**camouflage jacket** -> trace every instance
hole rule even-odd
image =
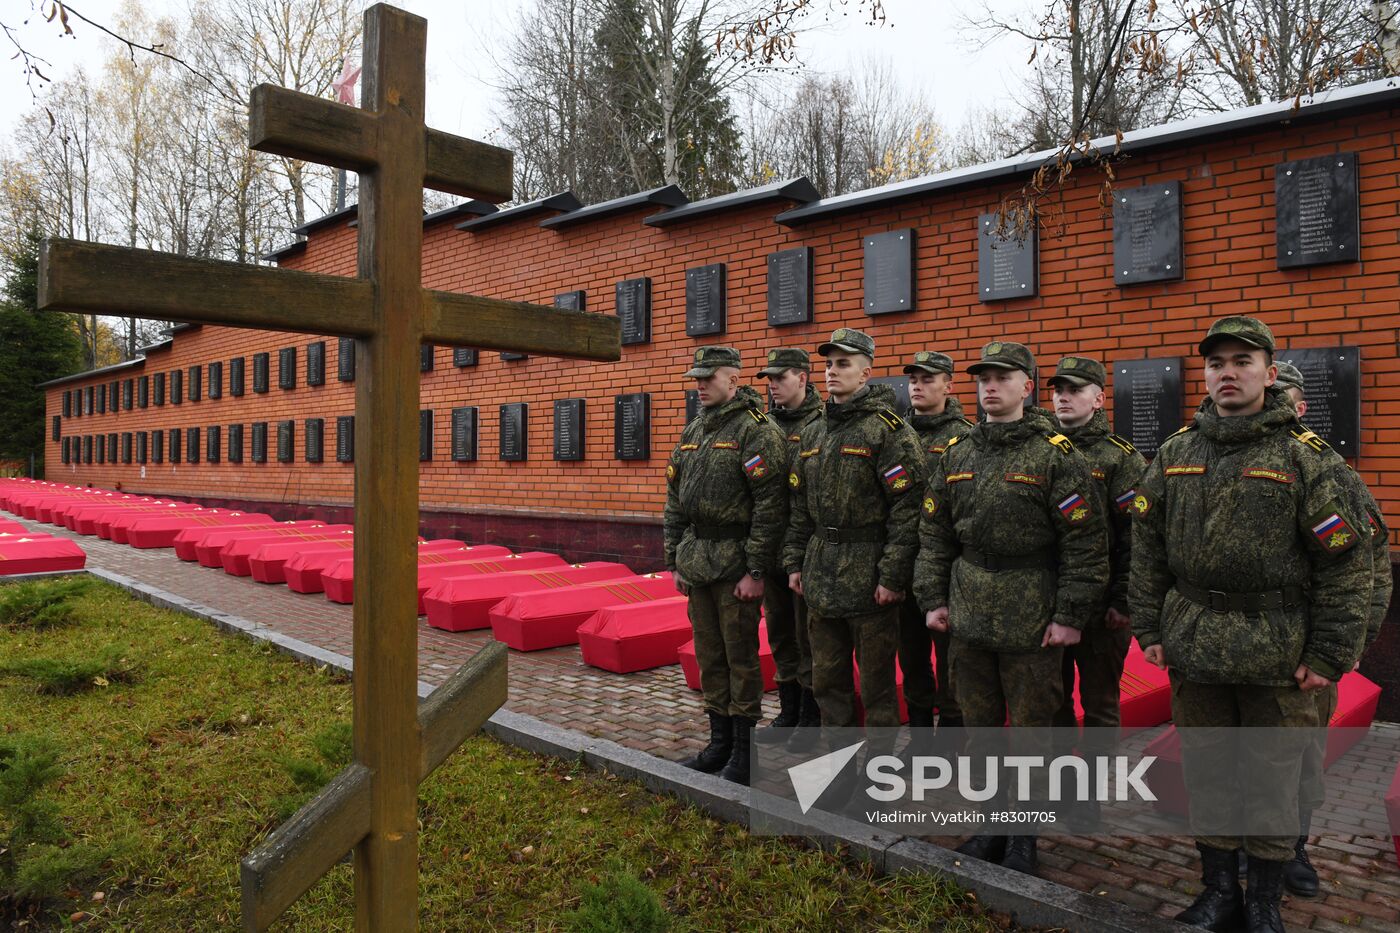
[[[915,592],[924,611],[948,606],[951,633],[978,647],[1003,651],[1039,650],[1045,629],[1052,621],[1080,630],[1103,601],[1108,578],[1105,518],[1093,492],[1089,464],[1044,416],[1030,413],[1013,423],[979,422],[971,431],[948,446],[923,501]],[[978,558],[1044,560],[1044,565],[989,571],[964,552],[977,551]]]
[[[908,420],[918,435],[925,454],[930,474],[936,470],[938,461],[950,440],[965,434],[973,428],[973,424],[963,416],[963,409],[957,397],[948,396],[944,411],[937,415],[923,415],[911,413]]]
[[[1392,596],[1393,582],[1388,526],[1374,497],[1360,475],[1348,466],[1347,477],[1352,491],[1354,506],[1358,514],[1366,517],[1368,526],[1365,531],[1370,538],[1371,583],[1370,594],[1370,608],[1364,646],[1369,647],[1379,635]]]
[[[1088,462],[1105,510],[1110,574],[1106,605],[1127,614],[1128,581],[1131,564],[1132,514],[1131,507],[1136,494],[1136,487],[1147,467],[1146,459],[1126,440],[1110,432],[1106,415],[1100,409],[1086,424],[1076,428],[1060,428]]]
[[[826,403],[824,418],[811,422],[802,432],[802,448],[789,476],[792,516],[784,550],[784,566],[789,573],[801,570],[805,600],[815,613],[833,617],[867,614],[878,610],[874,598],[877,584],[902,594],[908,591],[917,544],[918,506],[928,476],[917,434],[893,412],[894,392],[888,385],[869,385],[844,404]],[[841,541],[843,533],[871,535],[879,540]]]
[[[790,472],[792,462],[796,461],[802,442],[802,434],[807,425],[821,417],[823,408],[820,397],[813,387],[808,385],[803,401],[797,408],[791,409],[773,407],[768,410],[768,417],[774,421],[783,432],[789,444],[789,458],[785,465],[786,471]]]
[[[1134,633],[1143,648],[1162,644],[1168,665],[1190,680],[1211,683],[1287,686],[1295,683],[1294,672],[1300,662],[1333,681],[1352,668],[1359,655],[1370,610],[1370,549],[1357,546],[1368,533],[1366,517],[1356,515],[1345,463],[1299,423],[1285,394],[1270,390],[1262,413],[1222,418],[1208,400],[1196,414],[1193,423],[1165,441],[1137,489],[1129,600]],[[1209,591],[1252,593],[1297,587],[1307,591],[1302,605],[1254,612],[1213,610],[1184,597],[1177,589],[1178,582]]]
[[[752,568],[774,574],[779,568],[779,554],[788,518],[788,497],[784,480],[788,454],[783,434],[760,410],[760,399],[754,391],[744,386],[732,401],[702,411],[684,430],[667,466],[667,498],[664,515],[665,564],[688,584],[701,585],[714,582],[736,580]]]

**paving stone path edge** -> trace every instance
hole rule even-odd
[[[487,722],[482,730],[502,741],[526,751],[581,763],[592,769],[638,782],[652,792],[668,795],[692,804],[713,817],[749,828],[751,819],[762,824],[766,834],[781,826],[786,836],[829,850],[843,849],[883,873],[941,874],[975,895],[980,904],[1022,926],[1099,933],[1160,933],[1190,929],[1173,921],[1055,883],[974,859],[965,859],[949,849],[816,810],[803,815],[792,802],[681,767],[677,763],[501,708]],[[147,603],[208,621],[223,631],[266,642],[298,660],[352,674],[352,659],[285,635],[265,625],[213,609],[110,571],[91,567],[85,570],[20,575],[4,578],[8,582],[87,574],[122,588]],[[435,687],[419,680],[419,698],[427,697]]]

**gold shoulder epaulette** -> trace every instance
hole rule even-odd
[[[977,426],[975,422],[965,418],[961,418],[963,423],[970,428]]]
[[[767,416],[756,408],[750,408],[747,410],[756,423],[766,423],[768,420]]]
[[[1327,442],[1310,430],[1301,427],[1290,429],[1290,435],[1295,439],[1320,453],[1330,448],[1330,446]]]
[[[883,409],[878,412],[879,417],[884,422],[890,430],[898,430],[904,423],[900,417],[894,412],[888,409]]]
[[[1046,438],[1049,443],[1057,447],[1066,453],[1072,452],[1074,449],[1073,443],[1067,437],[1061,433],[1057,433],[1052,435],[1046,435]]]
[[[945,452],[960,441],[964,435],[955,435],[948,440],[944,448]]]
[[[1135,446],[1130,442],[1118,435],[1114,434],[1109,434],[1107,439],[1124,451],[1125,453],[1132,454],[1137,452]]]
[[[1197,426],[1195,421],[1192,421],[1168,436],[1173,437],[1196,429]]]

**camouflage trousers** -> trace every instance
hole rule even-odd
[[[695,646],[706,710],[725,716],[739,716],[755,721],[762,718],[761,702],[764,690],[758,654],[758,628],[761,602],[742,602],[734,596],[735,581],[722,581],[690,587],[688,608],[695,639]]]
[[[898,606],[888,606],[873,613],[849,617],[827,618],[809,610],[808,621],[811,645],[813,689],[820,709],[823,726],[836,728],[856,726],[855,689],[852,656],[859,666],[866,727],[898,728],[900,720],[895,680],[895,664],[899,635]]]
[[[1192,830],[1199,844],[1228,851],[1242,846],[1251,857],[1277,861],[1291,860],[1298,832],[1300,787],[1307,747],[1312,744],[1318,721],[1319,699],[1292,686],[1225,685],[1190,681],[1170,671],[1172,717],[1181,737],[1182,762]],[[1271,735],[1287,735],[1298,729],[1296,741],[1240,740],[1237,727],[1266,727]],[[1280,827],[1278,835],[1240,835],[1229,828],[1244,825]]]
[[[950,675],[966,728],[999,728],[1008,722],[1014,727],[1050,727],[1062,700],[1061,668],[1063,649],[1050,648],[1029,652],[999,652],[971,646],[964,640],[955,636],[950,639],[949,651]]]
[[[1069,729],[1077,728],[1074,699],[1077,671],[1079,699],[1084,713],[1083,727],[1097,730],[1116,729],[1120,724],[1120,691],[1125,659],[1132,636],[1130,629],[1108,629],[1100,615],[1083,629],[1080,642],[1065,649],[1062,665],[1063,700],[1054,717],[1054,726]],[[1095,732],[1090,735],[1107,736],[1107,732]]]
[[[1320,808],[1325,800],[1325,785],[1324,768],[1328,731],[1327,727],[1336,709],[1338,693],[1338,686],[1334,683],[1326,689],[1312,694],[1316,702],[1318,728],[1304,755],[1301,777],[1299,803],[1300,812],[1308,814]]]
[[[898,653],[899,665],[903,675],[903,687],[905,700],[910,709],[932,711],[937,704],[939,683],[935,679],[934,666],[932,660],[933,633],[925,625],[926,615],[913,600],[907,600],[899,605],[899,640]]]
[[[785,582],[769,582],[765,587],[763,606],[766,629],[776,668],[776,680],[781,683],[796,681],[805,689],[812,689],[812,667],[807,608],[804,599],[786,586]]]

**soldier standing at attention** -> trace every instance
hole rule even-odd
[[[761,716],[763,686],[758,657],[758,620],[767,577],[776,572],[788,515],[788,498],[784,481],[787,452],[784,436],[763,412],[758,394],[739,384],[740,356],[732,347],[712,346],[699,348],[685,377],[693,378],[703,410],[684,430],[667,466],[667,499],[664,514],[665,562],[682,594],[687,595],[710,732],[709,744],[685,766],[746,784],[750,781],[750,729]]]
[[[812,671],[806,606],[801,596],[790,590],[785,577],[766,584],[763,605],[768,637],[776,667],[780,711],[770,724],[770,728],[783,729],[798,727],[810,730],[800,735],[764,730],[755,737],[762,742],[773,742],[778,737],[788,739],[797,751],[815,741],[820,716],[812,687]],[[758,375],[768,378],[772,404],[767,414],[783,432],[788,441],[789,457],[783,465],[784,476],[790,473],[802,443],[802,433],[807,425],[821,417],[822,401],[810,383],[810,359],[806,350],[795,348],[782,348],[769,351],[766,366]]]
[[[1087,758],[1110,753],[1112,734],[1120,726],[1120,683],[1131,636],[1127,597],[1131,561],[1132,507],[1137,485],[1146,469],[1146,459],[1126,440],[1112,433],[1103,410],[1106,373],[1101,361],[1073,355],[1060,360],[1048,384],[1054,391],[1055,414],[1061,429],[1088,462],[1099,502],[1106,508],[1105,530],[1108,536],[1109,580],[1105,606],[1094,607],[1086,618],[1079,643],[1065,649],[1063,663],[1064,696],[1054,724],[1062,729],[1075,729],[1074,689],[1077,668],[1080,698],[1087,738],[1082,752]],[[1097,812],[1097,800],[1087,800],[1088,812]]]
[[[968,754],[976,761],[1001,750],[993,744],[1007,721],[1049,758],[1049,728],[1062,701],[1062,648],[1076,644],[1092,610],[1101,607],[1107,580],[1105,519],[1096,505],[1088,463],[1044,416],[1024,409],[1033,388],[1034,360],[1028,347],[997,340],[984,346],[979,360],[967,368],[977,379],[979,400],[987,418],[948,446],[923,500],[915,591],[931,630],[949,630],[951,678],[966,727],[973,729]],[[1037,862],[1035,826],[1027,823],[1028,833],[1010,837],[980,833],[958,848],[958,852],[1026,872],[1033,871]]]
[[[1135,530],[1129,600],[1134,631],[1148,661],[1170,670],[1173,718],[1182,736],[1183,769],[1205,889],[1176,920],[1213,930],[1283,931],[1280,907],[1283,869],[1295,854],[1303,743],[1281,753],[1233,735],[1234,727],[1319,727],[1317,697],[1356,664],[1367,627],[1371,571],[1365,517],[1353,515],[1345,464],[1319,439],[1300,425],[1286,395],[1274,389],[1273,333],[1255,318],[1235,316],[1216,320],[1199,346],[1209,396],[1188,426],[1165,441],[1134,497]],[[1290,828],[1276,835],[1242,835],[1229,829],[1242,825]],[[1243,845],[1247,855],[1247,892],[1240,891],[1235,850]]]
[[[1293,859],[1284,867],[1284,885],[1290,893],[1307,897],[1317,896],[1320,882],[1305,849],[1313,813],[1325,800],[1324,766],[1327,730],[1320,727],[1304,756],[1299,803],[1300,833],[1295,843]],[[1378,635],[1389,605],[1393,586],[1387,527],[1376,500],[1358,474],[1348,468],[1347,476],[1351,483],[1354,509],[1368,518],[1371,556],[1371,600],[1365,647],[1369,647]],[[1275,385],[1285,391],[1300,421],[1306,415],[1305,381],[1301,372],[1288,362],[1277,362],[1278,375]],[[1336,682],[1316,693],[1319,727],[1330,723],[1337,702]]]
[[[893,410],[895,395],[889,385],[869,385],[876,344],[862,331],[840,327],[817,352],[826,357],[825,380],[829,395],[823,418],[809,424],[788,483],[792,488],[792,518],[783,555],[790,587],[807,600],[813,667],[813,684],[824,727],[840,728],[856,726],[852,654],[858,657],[866,727],[897,728],[900,724],[895,679],[899,627],[897,606],[908,594],[916,548],[919,500],[926,481],[925,460],[916,434]]]
[[[930,631],[916,601],[911,599],[901,604],[899,658],[911,729],[934,726],[933,713],[937,708],[939,727],[961,727],[962,719],[949,679],[947,631]],[[927,350],[917,352],[903,371],[908,377],[912,412],[908,420],[920,438],[930,476],[938,470],[941,457],[949,441],[970,431],[974,425],[963,416],[962,404],[951,392],[954,368],[952,359],[945,354]],[[936,681],[930,658],[936,648]]]

